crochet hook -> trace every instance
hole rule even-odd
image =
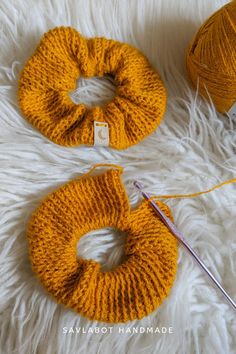
[[[235,311],[236,309],[236,304],[226,291],[211,272],[193,249],[186,241],[183,235],[176,227],[171,221],[161,210],[157,204],[152,200],[150,195],[147,192],[143,191],[143,185],[138,181],[134,181],[134,185],[141,193],[144,198],[149,201],[150,204],[155,211],[158,216],[168,228],[176,239],[178,240],[191,255],[195,260],[200,267],[210,278],[215,285],[221,292],[223,295],[234,309]]]

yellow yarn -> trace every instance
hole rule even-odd
[[[236,101],[236,0],[224,6],[209,18],[201,27],[189,46],[186,63],[189,76],[195,88],[199,85],[199,91],[205,98],[209,99],[209,94],[219,112],[226,113]]]
[[[48,196],[34,213],[29,223],[27,234],[29,243],[30,256],[33,269],[42,283],[57,301],[74,310],[89,319],[113,323],[139,319],[147,315],[156,309],[168,295],[175,279],[177,267],[177,242],[168,229],[156,215],[149,202],[145,200],[137,207],[131,210],[127,194],[121,180],[122,169],[113,164],[110,169],[97,175],[90,175],[94,168],[81,178],[72,181],[61,187]],[[127,257],[125,262],[112,271],[102,272],[99,263],[93,260],[87,260],[77,257],[76,250],[76,244],[82,236],[92,230],[103,228],[109,226],[122,230],[128,234],[124,251]],[[172,218],[171,213],[168,207],[162,202],[156,202],[168,218]]]
[[[60,27],[49,31],[44,35],[34,53],[23,69],[19,82],[19,102],[22,112],[29,121],[47,137],[56,143],[67,146],[73,146],[81,144],[94,145],[94,121],[109,123],[110,147],[118,149],[126,148],[141,141],[145,137],[156,129],[162,119],[166,105],[166,91],[158,74],[152,67],[145,56],[138,50],[127,44],[104,38],[94,38],[86,39],[74,29],[69,27]],[[90,78],[94,76],[103,76],[110,73],[114,78],[116,86],[116,97],[103,107],[98,106],[91,108],[86,107],[85,104],[74,104],[67,94],[76,88],[76,80],[80,77]]]
[[[186,194],[182,194],[164,195],[159,195],[149,198],[152,199],[161,199],[159,198],[168,199],[172,199],[189,198],[198,197],[198,196],[207,194],[220,188],[225,185],[236,183],[236,178],[235,178],[228,180],[216,185],[211,188],[207,190],[193,193]]]

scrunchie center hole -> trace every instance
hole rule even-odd
[[[77,88],[73,91],[69,92],[69,95],[72,101],[76,104],[83,103],[88,106],[92,107],[100,105],[101,106],[112,100],[115,96],[116,87],[114,78],[110,75],[105,75],[102,77],[95,77],[87,79],[88,78],[81,78],[77,80]]]
[[[127,233],[112,227],[108,227],[110,228],[106,228],[92,231],[86,234],[78,241],[77,246],[77,256],[81,258],[89,260],[93,259],[101,264],[101,270],[105,272],[113,270],[118,266],[123,263],[124,263],[127,258],[124,252],[124,246],[127,237]]]

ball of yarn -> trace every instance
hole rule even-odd
[[[219,112],[224,113],[228,111],[236,101],[236,13],[236,2],[232,1],[220,9],[209,18],[201,27],[192,41],[188,49],[186,62],[188,74],[194,86],[198,88],[201,95],[208,99],[211,99]]]

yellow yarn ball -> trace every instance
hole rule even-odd
[[[211,98],[216,107],[219,112],[224,113],[228,111],[236,101],[236,0],[223,7],[215,13],[203,24],[190,44],[188,49],[186,61],[188,74],[194,86],[198,88],[201,95],[208,99]]]

